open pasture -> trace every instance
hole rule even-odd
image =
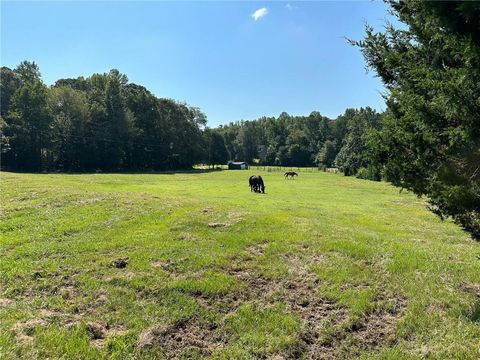
[[[295,180],[285,180],[283,173],[253,170],[163,174],[1,174],[0,273],[0,358],[115,358],[313,359],[354,358],[397,358],[474,359],[480,357],[480,246],[452,223],[441,221],[427,210],[422,200],[388,185],[328,173],[300,170]],[[249,192],[248,176],[259,173],[265,181],[266,195]]]

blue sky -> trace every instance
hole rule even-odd
[[[385,3],[368,1],[270,2],[1,2],[1,65],[13,68],[22,60],[34,61],[39,65],[44,81],[50,85],[60,78],[86,76],[116,68],[128,76],[129,80],[145,86],[157,96],[172,98],[200,108],[205,112],[211,127],[232,121],[253,119],[263,116],[278,116],[283,110],[293,115],[308,115],[313,109],[334,119],[348,107],[372,106],[380,111],[385,108],[381,93],[384,88],[373,72],[366,73],[363,59],[358,49],[347,44],[344,37],[359,39],[363,37],[365,21],[379,29],[389,17]]]

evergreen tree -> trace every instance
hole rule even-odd
[[[374,161],[383,166],[387,179],[396,185],[410,190],[419,195],[426,195],[434,212],[443,217],[450,216],[474,236],[480,239],[480,64],[480,2],[455,2],[389,1],[393,12],[407,27],[403,29],[396,29],[389,24],[384,32],[376,32],[367,25],[365,40],[353,42],[361,48],[368,65],[375,70],[388,89],[387,100],[388,111],[383,123],[383,129],[371,143],[376,148]]]

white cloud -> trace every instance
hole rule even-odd
[[[293,8],[291,4],[287,3],[285,6],[285,8],[288,8],[286,9],[291,10]]]
[[[265,7],[258,9],[251,15],[254,20],[256,21],[261,18],[268,14],[268,9]]]

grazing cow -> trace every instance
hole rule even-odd
[[[249,185],[252,191],[259,193],[265,193],[265,186],[263,180],[261,176],[256,176],[254,175],[249,178]]]
[[[292,178],[294,178],[294,176],[298,176],[298,174],[297,173],[292,171],[289,171],[284,174],[284,175],[287,180],[289,176]]]

